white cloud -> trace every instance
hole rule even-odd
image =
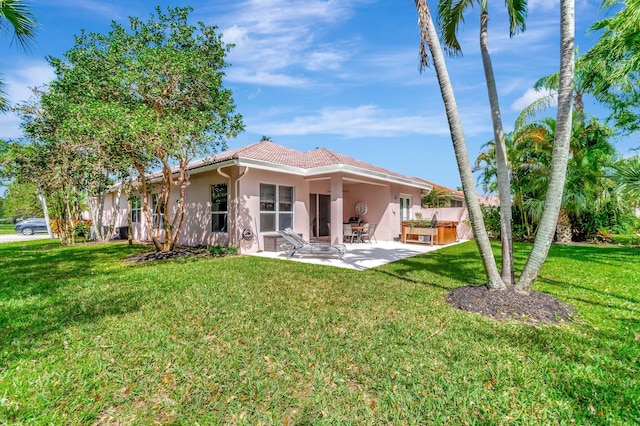
[[[7,113],[9,114],[0,114],[0,139],[7,140],[12,139],[16,139],[22,136],[22,132],[20,128],[20,119],[13,114]]]
[[[32,95],[32,88],[43,86],[52,80],[55,76],[52,68],[44,61],[22,61],[12,64],[12,68],[6,69],[3,76],[6,84],[6,93],[10,104],[15,104],[29,100]],[[0,138],[5,139],[14,139],[19,137],[23,134],[20,129],[20,120],[14,113],[0,114]]]
[[[228,59],[238,71],[235,78],[241,78],[243,83],[264,84],[264,76],[275,75],[279,76],[292,74],[292,69],[311,71],[338,70],[343,62],[350,56],[348,42],[318,44],[322,38],[333,34],[331,30],[334,24],[347,20],[353,13],[353,0],[247,0],[236,4],[233,10],[220,19],[219,15],[212,11],[216,19],[225,22],[233,22],[231,26],[221,28],[224,42],[235,44],[235,48],[231,50]],[[297,85],[305,82],[312,85],[311,78],[291,77]],[[260,70],[259,74],[251,70]],[[267,77],[266,81],[273,81]]]
[[[528,9],[533,10],[541,9],[545,11],[554,10],[559,10],[560,4],[559,0],[528,0]],[[590,2],[599,4],[602,2],[595,2],[592,0],[576,0],[575,9],[578,10],[590,6]]]
[[[336,135],[348,138],[373,137],[396,137],[414,134],[431,135],[442,135],[450,133],[447,124],[441,117],[413,115],[405,114],[401,111],[384,109],[374,105],[363,105],[351,108],[324,108],[314,114],[295,117],[290,121],[277,123],[272,119],[265,122],[248,126],[253,130],[274,135],[298,135],[325,134]]]
[[[21,62],[18,64],[14,64],[14,68],[5,71],[4,78],[7,85],[7,93],[11,103],[21,102],[29,99],[32,95],[31,88],[39,87],[51,81],[55,76],[52,68],[44,61],[29,61],[27,62]]]
[[[329,50],[325,51],[321,51],[311,52],[309,56],[306,64],[306,68],[312,71],[335,70],[340,68],[340,64],[343,60],[343,57],[341,53]]]
[[[544,10],[549,10],[554,9],[559,7],[559,1],[557,0],[529,0],[528,5],[529,9],[535,9],[540,8]]]
[[[298,87],[308,85],[308,79],[301,77],[294,77],[281,73],[274,73],[266,71],[254,71],[247,69],[232,69],[227,73],[226,80],[238,83],[249,83],[264,86],[287,87]]]
[[[130,15],[136,15],[131,13],[127,13],[122,7],[114,5],[110,2],[98,0],[59,0],[55,3],[57,7],[66,7],[77,13],[80,10],[89,11],[89,12],[103,16],[111,20],[117,20],[119,21],[124,19]]]
[[[536,90],[532,88],[527,90],[523,95],[514,101],[511,105],[511,109],[518,112],[522,110],[536,101],[545,97],[552,96],[551,105],[549,106],[557,106],[557,94],[547,89]]]

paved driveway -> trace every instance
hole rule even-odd
[[[40,233],[29,236],[24,235],[16,233],[17,234],[0,234],[0,243],[17,242],[27,241],[39,239],[45,239],[49,238],[47,233]]]

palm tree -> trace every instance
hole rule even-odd
[[[617,130],[630,133],[640,130],[640,115],[637,110],[640,103],[640,92],[638,88],[640,76],[640,44],[638,40],[638,22],[640,22],[640,0],[603,0],[602,6],[616,11],[614,15],[608,16],[592,25],[590,30],[600,32],[599,41],[579,60],[586,62],[589,70],[586,74],[585,82],[594,96],[613,110],[610,117],[615,121]]]
[[[615,149],[609,141],[612,131],[597,120],[592,118],[586,125],[580,116],[575,116],[573,122],[566,181],[556,231],[556,241],[561,242],[571,242],[576,218],[589,211],[596,211],[606,201],[612,201],[612,196],[609,192],[608,173],[615,159]],[[535,136],[540,137],[534,147],[523,143],[525,149],[535,150],[535,156],[530,155],[534,160],[536,167],[527,177],[529,194],[526,203],[527,212],[534,223],[541,219],[541,208],[546,197],[547,177],[551,160],[552,144],[555,134],[556,123],[554,119],[548,118],[543,121],[532,123],[517,131],[523,135],[519,138],[525,141]]]
[[[22,49],[28,50],[35,37],[35,29],[37,24],[32,13],[30,8],[21,0],[0,0],[0,33],[8,31],[13,33],[14,38]],[[0,111],[6,111],[8,108],[8,103],[4,89],[5,85],[0,75]]]
[[[575,8],[574,0],[561,0],[560,6],[561,12],[561,56],[557,114],[556,125],[549,183],[542,216],[533,247],[522,273],[515,287],[518,292],[529,293],[535,280],[546,258],[553,239],[558,218],[565,184],[570,143],[572,122],[572,102],[574,71]]]
[[[496,289],[504,289],[505,285],[497,268],[484,222],[476,191],[460,117],[440,44],[426,0],[414,0],[418,15],[418,23],[420,35],[420,71],[429,65],[429,53],[430,53],[439,83],[449,125],[455,154],[471,223],[475,238],[487,276],[487,286]]]
[[[498,96],[488,44],[488,23],[489,19],[488,0],[440,0],[438,9],[443,39],[446,46],[454,55],[462,52],[457,36],[457,31],[460,23],[464,21],[464,15],[467,9],[473,7],[475,3],[479,3],[480,9],[480,47],[489,99],[494,134],[496,170],[498,191],[500,202],[502,253],[502,279],[507,284],[512,284],[514,280],[514,275],[512,245],[512,227],[511,196],[509,170]],[[510,36],[514,36],[517,32],[526,30],[525,20],[527,11],[527,0],[506,0],[505,4],[508,11],[510,26]]]
[[[451,193],[442,187],[434,186],[431,191],[424,191],[421,198],[421,204],[426,207],[433,208],[450,207],[451,203]]]
[[[615,171],[614,176],[617,186],[629,199],[636,208],[640,203],[640,156],[635,156],[621,160],[614,166]]]
[[[533,88],[539,92],[546,90],[547,94],[539,98],[523,109],[517,118],[515,124],[515,128],[525,126],[528,120],[534,117],[551,106],[555,99],[559,84],[559,73],[554,73],[541,78],[534,84]],[[591,71],[589,68],[589,63],[578,59],[575,64],[575,71],[573,85],[573,103],[574,113],[580,114],[584,114],[584,103],[583,98],[585,94],[591,92],[587,79]]]

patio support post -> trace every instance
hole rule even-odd
[[[331,204],[330,221],[331,225],[330,230],[330,238],[331,244],[342,244],[343,222],[343,181],[341,176],[331,175]]]

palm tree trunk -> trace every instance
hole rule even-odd
[[[572,240],[572,231],[571,222],[570,218],[566,209],[561,207],[559,214],[558,220],[556,226],[556,241],[562,243],[570,243]]]
[[[574,0],[561,0],[561,57],[556,128],[549,184],[543,212],[533,247],[523,271],[515,287],[520,292],[529,293],[533,284],[546,258],[553,239],[561,205],[566,177],[572,120],[572,103],[574,68],[574,35],[575,29]]]
[[[476,191],[464,135],[454,94],[449,78],[443,54],[426,0],[414,0],[418,14],[421,39],[420,51],[421,55],[421,69],[427,64],[428,60],[425,44],[428,46],[439,83],[451,134],[455,154],[470,220],[475,238],[487,276],[487,287],[494,289],[504,289],[505,285],[498,271],[485,225]]]
[[[515,281],[514,277],[512,235],[512,215],[511,190],[505,142],[498,96],[488,45],[487,29],[489,17],[488,11],[484,10],[480,16],[480,46],[486,81],[494,134],[498,191],[500,202],[501,234],[502,248],[502,267],[501,276],[506,285],[512,285]]]

